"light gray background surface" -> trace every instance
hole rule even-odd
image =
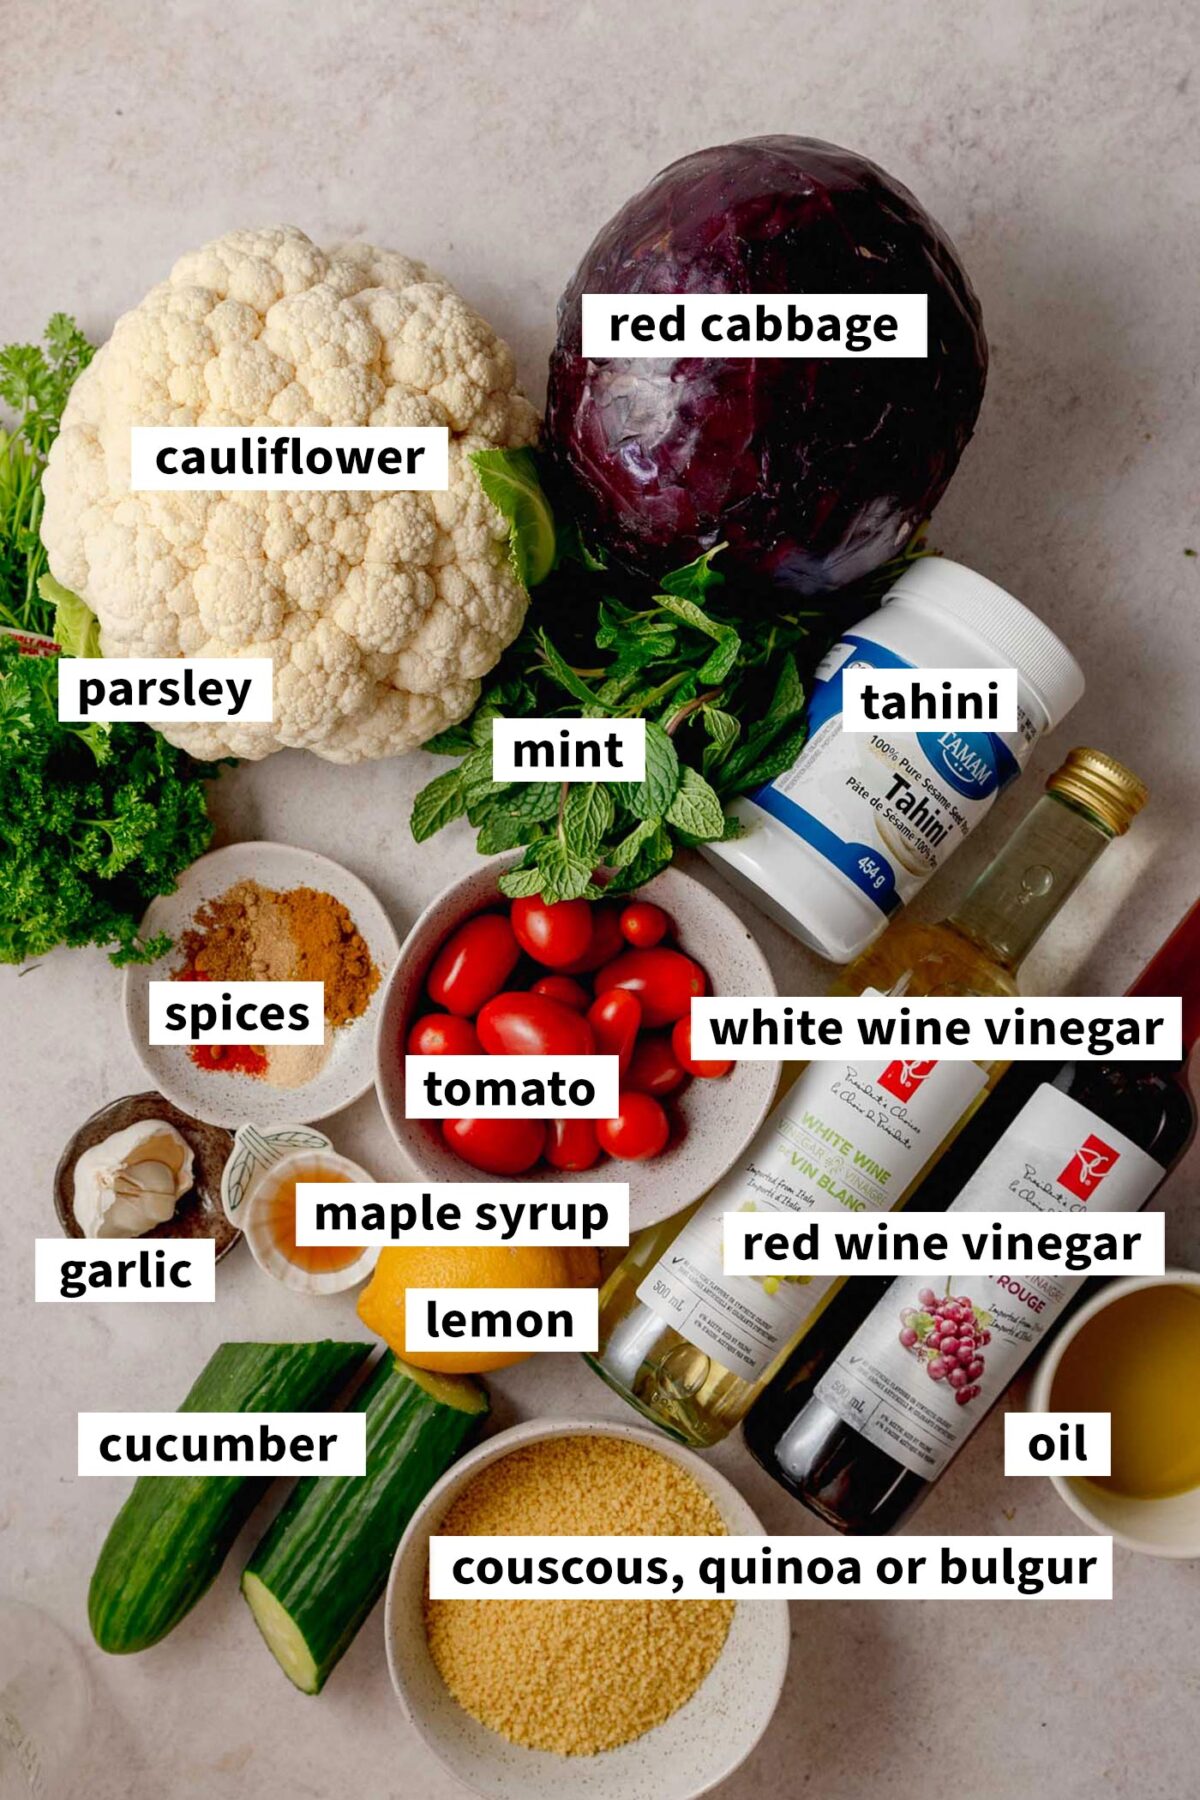
[[[324,243],[359,235],[426,259],[453,279],[514,344],[528,390],[540,398],[556,297],[596,228],[660,166],[697,146],[769,130],[821,136],[865,151],[910,185],[956,240],[982,301],[994,360],[979,432],[934,526],[936,544],[1008,585],[1058,628],[1087,668],[1088,697],[922,906],[943,912],[1037,794],[1037,781],[1073,742],[1094,743],[1126,759],[1150,781],[1154,801],[1128,841],[1112,851],[1026,969],[1030,991],[1119,992],[1200,890],[1196,769],[1200,596],[1196,405],[1197,103],[1194,14],[1186,1],[873,0],[711,5],[348,0],[326,6],[271,0],[1,0],[0,215],[5,222],[0,341],[32,335],[61,307],[101,338],[182,251],[233,226],[292,221]],[[1118,1556],[1113,1604],[797,1605],[791,1676],[773,1728],[724,1800],[811,1793],[825,1800],[895,1800],[954,1791],[1001,1800],[1142,1800],[1194,1790],[1200,1568]],[[5,1134],[2,1585],[44,1605],[84,1643],[86,1579],[124,1484],[74,1478],[76,1410],[173,1407],[218,1340],[311,1333],[314,1315],[236,1256],[221,1269],[216,1309],[34,1307],[31,1238],[54,1230],[49,1181],[62,1142],[95,1106],[144,1085],[119,1014],[120,979],[100,954],[72,952],[3,979]],[[236,1592],[237,1551],[215,1591],[162,1647],[134,1660],[91,1659],[98,1711],[75,1789],[98,1800],[241,1796],[448,1800],[459,1792],[404,1727],[390,1694],[377,1614],[318,1701],[294,1693],[269,1659]],[[429,758],[340,770],[291,753],[223,777],[214,800],[220,842],[261,835],[338,856],[375,887],[401,929],[474,852],[457,829],[414,852],[405,821]],[[1000,1412],[982,1429],[920,1517],[925,1532],[1065,1531],[1073,1522],[1043,1481],[1002,1479]],[[575,1359],[547,1359],[495,1381],[498,1422],[541,1414],[609,1415],[620,1405]],[[731,1441],[717,1455],[775,1532],[817,1530]],[[337,1144],[384,1177],[397,1168],[373,1099],[334,1121]],[[1168,1241],[1174,1262],[1200,1264],[1194,1156],[1170,1183]],[[764,921],[760,932],[782,990],[819,993],[829,977]],[[323,1308],[320,1330],[355,1330],[350,1300]]]

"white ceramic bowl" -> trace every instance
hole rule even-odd
[[[1200,1487],[1166,1498],[1148,1499],[1125,1496],[1076,1477],[1050,1476],[1051,1483],[1068,1508],[1093,1531],[1111,1536],[1116,1544],[1133,1551],[1164,1558],[1187,1559],[1200,1557]],[[1098,1313],[1130,1294],[1147,1288],[1169,1284],[1189,1286],[1200,1296],[1200,1273],[1171,1269],[1161,1277],[1131,1277],[1109,1283],[1086,1304],[1052,1340],[1029,1390],[1028,1411],[1050,1411],[1053,1382],[1066,1348]]]
[[[331,1150],[302,1149],[279,1159],[261,1177],[249,1194],[242,1230],[257,1266],[288,1289],[311,1296],[323,1296],[347,1290],[364,1282],[376,1266],[379,1256],[379,1245],[364,1248],[353,1261],[340,1269],[315,1272],[298,1268],[278,1246],[267,1224],[267,1205],[274,1190],[290,1176],[294,1178],[318,1164],[324,1169],[337,1171],[348,1183],[371,1184],[374,1178],[358,1164]],[[337,1199],[337,1189],[332,1189],[330,1198]]]
[[[755,1133],[771,1106],[781,1067],[776,1061],[740,1061],[724,1079],[690,1081],[674,1107],[684,1131],[661,1156],[644,1163],[605,1160],[586,1172],[566,1173],[540,1165],[522,1179],[629,1182],[631,1228],[636,1231],[667,1217],[696,1200],[724,1174]],[[450,933],[475,913],[508,905],[498,887],[499,876],[520,858],[518,852],[480,861],[469,873],[447,887],[421,914],[401,947],[382,999],[376,1037],[376,1084],[383,1115],[415,1177],[433,1182],[497,1179],[471,1168],[445,1146],[435,1122],[404,1117],[404,1047],[410,1027],[423,1011],[436,1010],[424,997],[424,984],[435,955]],[[669,913],[680,946],[704,966],[716,995],[775,995],[776,987],[767,962],[745,922],[694,875],[676,863],[637,892]]]
[[[278,1088],[252,1076],[197,1069],[182,1046],[149,1044],[149,982],[165,980],[181,960],[176,947],[152,965],[129,965],[124,976],[124,1014],[133,1049],[153,1086],[177,1107],[206,1123],[234,1127],[250,1116],[265,1133],[307,1124],[338,1112],[369,1091],[372,1083],[373,1033],[386,978],[398,952],[398,937],[384,909],[368,887],[343,866],[318,853],[264,840],[246,840],[203,855],[183,872],[174,891],[152,900],[139,929],[145,938],[165,931],[175,944],[190,925],[198,909],[246,878],[280,891],[305,886],[328,892],[347,907],[382,978],[362,1016],[335,1031],[330,1055],[320,1072],[301,1088]]]
[[[395,1555],[386,1592],[385,1627],[388,1662],[393,1684],[406,1716],[436,1758],[462,1784],[487,1800],[697,1800],[735,1772],[767,1730],[782,1690],[790,1647],[789,1603],[782,1599],[744,1600],[736,1606],[727,1639],[714,1667],[690,1700],[656,1728],[625,1745],[588,1757],[567,1757],[512,1744],[471,1717],[449,1693],[428,1651],[423,1616],[429,1541],[460,1494],[481,1469],[528,1444],[559,1436],[600,1435],[640,1443],[685,1468],[715,1503],[730,1535],[762,1535],[764,1526],[731,1483],[700,1457],[657,1432],[620,1421],[536,1420],[490,1437],[451,1469],[428,1494],[409,1525]]]

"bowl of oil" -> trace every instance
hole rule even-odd
[[[1165,1558],[1200,1558],[1200,1273],[1171,1269],[1163,1277],[1131,1278],[1109,1283],[1073,1317],[1050,1346],[1030,1390],[1030,1411],[1106,1412],[1111,1415],[1112,1458],[1108,1477],[1051,1476],[1052,1484],[1066,1504],[1086,1525],[1129,1550]]]

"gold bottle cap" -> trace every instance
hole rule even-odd
[[[1141,779],[1114,758],[1091,748],[1079,747],[1072,750],[1064,763],[1047,781],[1047,791],[1060,794],[1093,812],[1115,835],[1122,835],[1148,799],[1148,789]]]

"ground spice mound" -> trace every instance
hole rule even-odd
[[[362,1015],[381,977],[347,907],[325,892],[302,887],[272,896],[281,908],[296,951],[296,965],[291,979],[324,982],[325,1021],[334,1028]]]
[[[334,1029],[362,1015],[381,977],[347,907],[326,892],[306,887],[277,892],[245,879],[201,907],[180,942],[184,960],[178,976],[216,982],[278,980],[323,981],[325,1022]]]
[[[632,1741],[663,1721],[693,1695],[717,1660],[729,1629],[735,1603],[725,1600],[427,1600],[424,1621],[431,1655],[448,1689],[461,1706],[484,1725],[522,1746],[570,1755],[590,1755]],[[482,1470],[455,1503],[439,1527],[442,1535],[725,1535],[720,1513],[693,1478],[671,1460],[647,1447],[618,1438],[569,1436],[528,1445]]]

